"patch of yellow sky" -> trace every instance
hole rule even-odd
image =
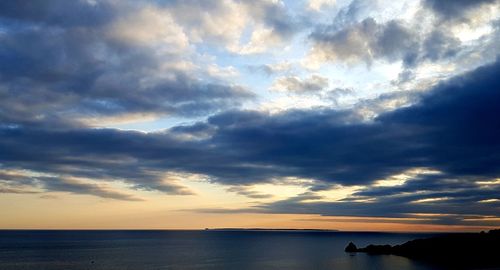
[[[63,193],[47,193],[44,200],[39,195],[31,194],[5,194],[0,197],[2,216],[0,220],[0,228],[5,229],[175,229],[234,228],[284,228],[335,229],[351,231],[474,231],[489,229],[483,226],[457,226],[406,224],[405,222],[418,219],[412,218],[335,217],[327,217],[316,215],[284,214],[218,213],[201,213],[182,210],[194,207],[246,205],[244,200],[228,193],[222,192],[217,196],[217,200],[212,202],[203,200],[213,196],[209,194],[194,196],[179,196],[149,195],[145,201],[134,202],[102,199],[86,195],[78,195]]]

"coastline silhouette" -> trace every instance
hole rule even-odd
[[[499,246],[500,248],[500,229],[487,232],[475,233],[462,233],[442,235],[429,238],[412,240],[400,245],[369,245],[363,248],[357,248],[355,244],[351,242],[345,247],[345,252],[363,252],[372,255],[396,255],[429,262],[458,269],[487,268],[495,267],[495,269],[500,268]]]

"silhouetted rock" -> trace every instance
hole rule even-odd
[[[490,229],[489,234],[497,235],[500,235],[500,229],[496,229],[495,230],[491,230]]]
[[[391,245],[370,245],[364,248],[355,249],[358,252],[365,252],[369,254],[389,254],[403,256],[414,259],[423,260],[434,263],[453,267],[453,269],[460,269],[495,268],[500,267],[500,256],[498,256],[500,244],[500,230],[493,230],[487,233],[466,233],[448,234],[425,239],[420,239],[409,241],[401,245],[389,246]]]
[[[346,246],[345,251],[346,252],[357,252],[358,249],[357,248],[355,244],[351,242]]]
[[[359,252],[364,252],[372,254],[391,254],[393,251],[393,247],[389,245],[368,245],[367,247],[358,249]]]

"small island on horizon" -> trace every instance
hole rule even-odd
[[[412,240],[400,245],[369,245],[363,248],[358,248],[352,241],[346,246],[345,251],[351,253],[362,252],[371,255],[395,255],[428,262],[457,269],[468,269],[489,268],[494,267],[496,270],[500,265],[500,259],[498,255],[500,244],[500,229],[496,229],[488,232],[472,233],[465,233],[445,234],[429,238]]]

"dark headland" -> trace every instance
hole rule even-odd
[[[396,255],[437,264],[455,269],[470,269],[489,268],[500,269],[500,230],[492,230],[488,232],[474,233],[465,233],[449,234],[423,239],[412,240],[400,245],[369,245],[363,248],[357,248],[353,242],[349,243],[345,250],[347,252],[363,252],[372,255],[386,254],[387,255]]]

